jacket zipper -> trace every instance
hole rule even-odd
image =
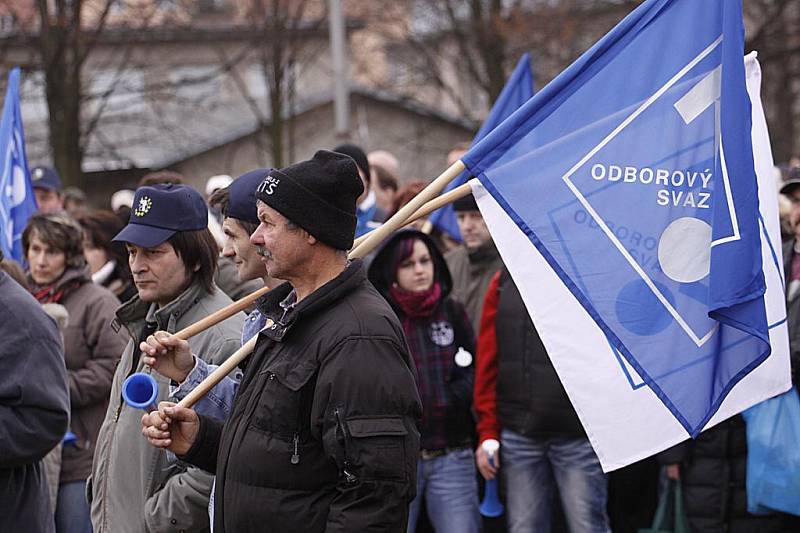
[[[300,462],[299,447],[299,434],[295,433],[293,437],[293,445],[294,447],[293,454],[290,461],[294,466]]]
[[[299,447],[299,433],[295,432],[292,439],[293,447],[293,453],[289,462],[294,465],[299,464],[300,460]],[[275,373],[271,371],[267,371],[267,377],[268,381],[275,381],[276,377]]]
[[[342,421],[339,408],[335,408],[334,412],[337,422],[337,432],[341,431],[344,442],[344,458],[342,472],[345,477],[345,482],[348,484],[355,484],[359,479],[351,472],[352,468],[348,455],[349,441],[349,436]]]
[[[103,500],[102,507],[102,526],[101,531],[105,531],[107,528],[107,505],[108,499],[106,496],[109,476],[110,477],[111,462],[110,459],[106,465],[106,471],[102,481],[102,496]],[[109,455],[113,452],[113,443],[118,429],[117,425],[122,409],[122,403],[120,403],[116,411],[114,419],[114,424],[107,444],[107,448]],[[92,498],[94,501],[98,495],[94,493],[94,485],[92,488],[93,493]]]

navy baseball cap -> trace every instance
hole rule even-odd
[[[178,231],[193,231],[205,229],[208,223],[208,211],[204,200],[198,191],[187,185],[167,184],[139,187],[135,192],[128,225],[111,240],[126,242],[146,248],[156,247],[170,238]]]
[[[58,191],[61,189],[62,185],[60,178],[56,170],[50,167],[36,166],[31,171],[32,187],[35,188],[45,189]]]
[[[272,168],[264,168],[251,171],[244,174],[235,179],[228,187],[229,197],[229,203],[227,212],[227,216],[233,218],[258,224],[259,220],[257,216],[256,201],[256,189],[273,170]]]

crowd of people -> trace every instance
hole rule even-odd
[[[237,178],[213,175],[202,195],[172,171],[146,174],[135,189],[117,191],[104,209],[93,209],[83,191],[63,188],[56,170],[38,166],[30,173],[39,211],[24,228],[22,265],[3,257],[0,273],[0,324],[5,338],[0,358],[0,531],[50,532],[283,531],[587,532],[632,531],[649,526],[664,480],[681,480],[692,532],[800,532],[797,518],[778,514],[755,516],[747,513],[745,423],[738,415],[655,457],[605,475],[472,195],[453,203],[459,232],[453,236],[422,219],[395,233],[363,259],[347,259],[354,239],[380,226],[424,188],[424,181],[399,182],[400,161],[383,149],[369,154],[349,143],[281,169],[255,169]],[[784,252],[793,377],[800,352],[800,170],[797,166],[781,175]],[[177,405],[234,352],[255,340],[253,353],[189,409]],[[123,401],[123,382],[137,371],[149,374],[157,385],[158,408],[145,413]],[[174,334],[264,286],[270,289],[247,310],[185,339]],[[499,480],[505,516],[488,520],[479,513],[485,481]],[[454,146],[447,162],[458,160],[468,145]]]

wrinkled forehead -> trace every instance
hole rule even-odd
[[[289,221],[285,216],[259,199],[256,200],[257,215],[260,221],[267,221],[275,223],[283,222],[284,223]]]

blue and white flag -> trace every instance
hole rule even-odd
[[[20,68],[15,68],[10,72],[0,127],[0,245],[5,256],[12,258],[21,263],[24,261],[21,239],[22,233],[30,217],[37,209],[33,193],[24,142],[24,135],[19,102],[19,86]]]
[[[472,188],[499,250],[521,292],[556,369],[605,470],[612,470],[659,452],[763,400],[788,389],[790,384],[776,196],[765,126],[750,127],[762,115],[756,86],[748,96],[743,50],[741,3],[735,0],[648,0],[559,76],[461,159],[476,177]],[[747,75],[759,86],[758,68],[751,66]]]
[[[530,55],[526,52],[520,59],[485,120],[472,142],[472,147],[518,109],[533,96],[534,91],[533,76],[530,66]],[[462,241],[452,204],[448,205],[432,213],[429,219],[433,226],[443,231],[457,241]],[[448,192],[465,183],[470,176],[469,172],[463,172],[445,188],[444,192]]]

